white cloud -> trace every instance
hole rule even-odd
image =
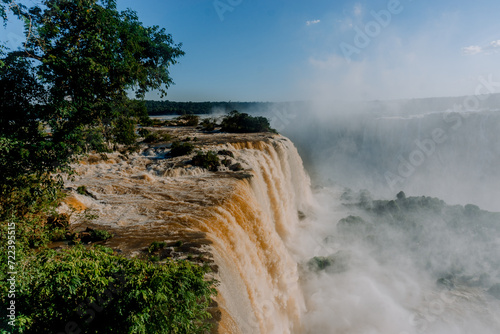
[[[468,55],[475,55],[483,52],[483,48],[479,46],[475,45],[471,46],[465,47],[462,48],[462,53]]]
[[[495,40],[497,41],[492,41],[490,44],[491,47],[494,48],[500,47],[500,40]]]
[[[317,20],[306,21],[306,25],[308,26],[320,23],[321,22],[318,18]]]
[[[482,47],[477,45],[473,45],[465,47],[462,48],[462,53],[466,55],[475,55],[479,54],[490,55],[498,53],[498,48],[500,48],[500,40],[494,40],[489,43],[489,44]]]

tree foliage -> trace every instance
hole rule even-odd
[[[98,246],[88,249],[82,246],[76,246],[62,251],[44,250],[33,256],[29,266],[17,280],[18,288],[16,299],[18,329],[20,333],[42,333],[65,332],[69,323],[75,333],[78,327],[84,333],[206,333],[209,326],[206,320],[211,317],[207,311],[211,295],[215,293],[214,281],[205,279],[205,273],[210,269],[183,261],[158,264],[136,259],[131,260],[114,254],[111,249]],[[7,289],[6,281],[2,278],[1,289]],[[3,322],[1,327],[8,328]]]
[[[37,33],[28,36],[25,55],[40,61],[39,71],[45,82],[50,88],[52,106],[63,116],[54,129],[62,139],[71,140],[84,126],[100,124],[109,127],[117,117],[116,106],[120,101],[126,101],[127,90],[135,89],[137,97],[143,97],[146,91],[157,88],[163,95],[172,81],[168,71],[169,66],[176,63],[176,59],[184,54],[179,45],[174,44],[171,36],[157,26],[145,27],[138,19],[136,13],[130,10],[119,12],[114,1],[82,0],[77,1],[55,0],[48,0],[43,2],[45,10],[36,7],[29,10]]]
[[[171,144],[170,155],[172,157],[176,157],[191,154],[194,149],[194,145],[193,144],[188,142],[175,141]]]
[[[67,144],[61,141],[54,141],[49,131],[51,120],[54,116],[47,107],[48,94],[46,89],[38,80],[32,65],[27,59],[10,55],[4,59],[6,65],[0,72],[0,220],[11,215],[24,216],[31,212],[36,212],[59,197],[57,188],[62,185],[61,180],[51,176],[50,173],[64,169],[70,150]]]
[[[0,149],[0,162],[2,170],[1,177],[5,178],[21,174],[30,174],[36,172],[52,171],[52,164],[56,158],[47,153],[54,144],[50,139],[49,134],[44,127],[51,116],[47,111],[46,105],[48,97],[46,89],[37,79],[31,64],[28,60],[10,55],[5,60],[6,67],[0,73],[0,132],[3,143]]]
[[[251,116],[246,113],[241,113],[236,110],[232,110],[226,117],[224,117],[221,123],[221,131],[226,132],[242,133],[263,132],[271,132],[276,133],[276,130],[272,129],[267,118],[263,117],[257,117]]]
[[[43,3],[47,7],[43,12],[37,8],[31,10],[37,26],[38,34],[32,36],[28,43],[29,52],[42,61],[44,74],[53,84],[54,94],[60,98],[69,95],[77,103],[88,101],[104,103],[114,98],[124,96],[126,89],[137,87],[137,92],[141,97],[148,89],[160,89],[164,94],[166,89],[172,82],[168,70],[169,66],[176,63],[176,58],[184,54],[179,45],[174,45],[171,36],[157,26],[144,27],[134,11],[129,10],[118,12],[114,1],[81,0],[77,1],[49,0]]]
[[[192,158],[192,164],[209,170],[212,171],[216,171],[218,170],[218,166],[220,166],[220,161],[218,156],[216,152],[212,151],[202,152],[203,151],[198,151],[196,155]]]
[[[201,121],[201,126],[203,131],[205,131],[209,132],[214,131],[217,126],[218,126],[217,121],[215,118],[206,118]]]

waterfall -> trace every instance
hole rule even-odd
[[[215,261],[218,265],[221,284],[219,288],[219,304],[223,314],[220,331],[228,333],[273,333],[280,334],[301,332],[301,316],[304,311],[304,299],[298,282],[299,278],[297,264],[292,255],[290,241],[290,237],[300,224],[300,216],[307,212],[312,202],[309,179],[303,168],[301,159],[292,143],[288,140],[282,137],[268,141],[250,142],[231,144],[225,146],[234,151],[251,169],[252,177],[238,181],[227,201],[211,209],[207,218],[200,222],[200,230],[206,232],[213,243]]]

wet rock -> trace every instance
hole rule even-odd
[[[236,163],[230,166],[230,170],[235,171],[239,171],[243,170],[243,168],[241,164],[242,163]]]
[[[228,157],[234,158],[234,156],[233,152],[232,152],[228,150],[220,150],[216,153],[219,155],[230,156]]]
[[[81,212],[87,209],[88,208],[81,200],[81,196],[77,195],[73,195],[66,197],[63,201],[64,203],[68,205],[69,208],[77,212]]]
[[[155,152],[156,151],[152,148],[150,148],[144,151],[144,153],[145,156],[151,156],[156,155]]]
[[[224,159],[221,162],[222,165],[229,168],[230,167],[232,163],[231,159],[226,159],[228,158]]]
[[[443,287],[449,289],[454,289],[455,287],[455,285],[452,279],[453,278],[447,277],[445,278],[439,278],[436,282],[438,286]]]
[[[108,240],[109,239],[113,237],[113,234],[109,233],[108,231],[95,229],[87,227],[84,231],[78,232],[77,232],[73,234],[66,235],[66,238],[69,239],[73,240],[75,242],[80,242],[88,244],[88,243]]]
[[[340,220],[337,225],[337,229],[341,234],[348,235],[346,234],[353,235],[366,235],[373,231],[373,225],[365,221],[361,217],[352,215],[347,217]]]
[[[341,273],[347,271],[349,267],[349,263],[350,255],[344,252],[340,251],[326,257],[322,256],[315,257],[307,262],[307,266],[309,270],[315,272],[324,271],[332,274]]]

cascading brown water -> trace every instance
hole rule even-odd
[[[231,197],[220,206],[211,210],[209,219],[203,222],[200,229],[206,232],[214,242],[214,248],[223,279],[219,290],[229,312],[243,333],[301,333],[301,316],[304,311],[304,301],[298,282],[297,263],[293,258],[289,249],[288,238],[299,225],[299,211],[307,209],[311,202],[311,197],[309,180],[302,167],[301,160],[292,144],[287,140],[278,140],[271,142],[251,142],[232,144],[231,148],[236,150],[247,164],[253,167],[251,178],[240,181],[232,191]]]

